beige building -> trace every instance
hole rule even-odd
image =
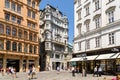
[[[26,71],[30,66],[35,65],[37,68],[39,64],[38,60],[39,61],[38,43],[38,35],[39,23],[38,25],[39,17],[39,4],[40,0],[0,0],[0,6],[1,4],[0,11],[0,68],[2,68],[5,70],[9,67],[15,67],[17,71],[17,72],[25,70],[23,71]]]

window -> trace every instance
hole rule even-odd
[[[2,24],[0,24],[0,34],[3,34],[4,32],[4,25]]]
[[[100,18],[98,17],[96,18],[95,19],[95,23],[96,29],[100,27]]]
[[[31,12],[28,8],[28,17],[31,17]]]
[[[31,23],[29,22],[27,23],[28,27],[31,27]]]
[[[78,4],[79,7],[81,4],[81,0],[77,0]]]
[[[22,38],[22,30],[19,30],[18,35],[19,38]]]
[[[17,22],[20,26],[21,22],[21,18],[18,18],[17,21]]]
[[[24,31],[24,38],[27,39],[28,39],[28,35],[27,31]]]
[[[32,12],[32,18],[35,19],[35,12]]]
[[[9,26],[6,26],[6,33],[7,35],[11,35],[11,30]]]
[[[55,54],[55,58],[59,59],[60,57],[60,55],[59,54]]]
[[[86,25],[86,32],[90,32],[88,31],[90,30],[89,23],[84,24]]]
[[[21,6],[19,5],[17,5],[17,12],[20,13],[21,13]]]
[[[28,45],[26,43],[24,46],[24,52],[27,53],[28,53]]]
[[[10,8],[10,1],[9,0],[5,0],[5,6],[6,8]]]
[[[14,3],[12,3],[11,7],[13,11],[16,11],[16,4]]]
[[[20,42],[18,45],[18,52],[22,52],[22,44]]]
[[[12,22],[16,22],[16,16],[12,16]]]
[[[17,31],[14,27],[12,31],[12,36],[16,36],[17,35]]]
[[[78,34],[78,35],[81,34],[81,28],[82,24],[78,24],[77,28]]]
[[[81,18],[81,10],[80,10],[77,12],[78,16],[78,20],[82,19]]]
[[[86,47],[85,45],[86,49],[90,49],[90,40],[86,40]]]
[[[27,3],[30,7],[31,4],[31,0],[27,0]]]
[[[108,17],[109,23],[115,22],[114,21],[114,11],[110,11],[109,13],[108,11]]]
[[[81,42],[78,42],[78,46],[79,50],[78,48],[79,52],[81,49]]]
[[[29,48],[29,53],[32,53],[32,45],[30,45]]]
[[[32,26],[32,28],[35,28],[35,23],[33,23]]]
[[[90,14],[89,11],[89,6],[88,6],[84,9],[86,9],[86,16]]]
[[[18,43],[14,42],[12,44],[12,49],[13,51],[17,51],[17,44]]]
[[[109,44],[114,44],[114,33],[109,33]]]
[[[0,40],[0,50],[4,50],[4,41],[2,40]]]
[[[29,40],[32,41],[32,33],[30,33],[29,36]]]
[[[11,43],[12,42],[8,41],[6,43],[6,50],[11,50]]]
[[[96,0],[95,3],[95,10],[96,10],[100,9],[99,4],[99,0]]]
[[[100,47],[100,37],[97,37],[95,38],[96,42],[96,47]]]
[[[10,14],[8,13],[5,14],[5,19],[8,20],[10,20]]]
[[[32,7],[35,8],[35,2],[33,0],[32,5]]]
[[[37,47],[35,45],[34,47],[34,54],[36,54],[36,51]]]
[[[37,36],[38,35],[34,34],[34,39],[35,43],[37,40]]]

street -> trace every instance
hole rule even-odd
[[[30,79],[33,80],[110,80],[115,76],[110,76],[102,75],[102,77],[93,77],[93,75],[91,74],[87,74],[87,77],[82,77],[81,73],[77,74],[75,74],[75,77],[73,77],[71,72],[65,71],[59,71],[61,72],[53,71],[45,71],[41,72],[38,72],[37,74],[37,78],[35,79]],[[24,73],[17,73],[17,78],[13,79],[11,75],[9,75],[1,76],[1,73],[0,76],[0,80],[28,80],[27,73],[23,72]],[[107,79],[104,79],[105,78]]]

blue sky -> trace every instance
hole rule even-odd
[[[68,17],[69,23],[69,42],[72,43],[73,43],[73,39],[74,29],[74,0],[41,0],[40,7],[40,9],[45,9],[43,8],[47,5],[45,4],[49,4],[56,8],[58,8],[62,13]]]

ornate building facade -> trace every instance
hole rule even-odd
[[[41,19],[40,25],[41,23],[40,27],[41,31],[40,29],[42,39],[41,40],[41,48],[40,46],[41,50],[40,54],[41,62],[41,69],[44,70],[57,70],[55,69],[59,66],[62,70],[63,69],[67,66],[67,63],[64,62],[65,53],[66,55],[68,51],[67,47],[68,41],[68,21],[67,17],[62,14],[62,12],[61,12],[56,8],[55,8],[48,4],[44,9],[40,11],[40,21]]]
[[[5,72],[5,70],[9,67],[15,67],[17,72],[22,71],[26,71],[30,66],[35,65],[36,68],[39,64],[39,60],[38,45],[38,38],[39,30],[38,32],[39,26],[39,4],[40,0],[0,0],[0,6],[1,4],[0,11],[0,68],[3,68]]]
[[[75,17],[74,26],[74,52],[73,57],[76,57],[76,60],[75,58],[72,60],[70,61],[74,61],[74,59],[77,63],[76,66],[79,66],[80,72],[85,65],[88,72],[93,72],[93,68],[97,65],[102,67],[104,73],[109,74],[114,74],[118,72],[120,72],[120,53],[119,55],[120,47],[120,34],[119,36],[120,30],[120,17],[117,16],[120,16],[120,7],[119,5],[120,1],[118,0],[74,0],[74,19]],[[82,63],[86,61],[86,64]]]

